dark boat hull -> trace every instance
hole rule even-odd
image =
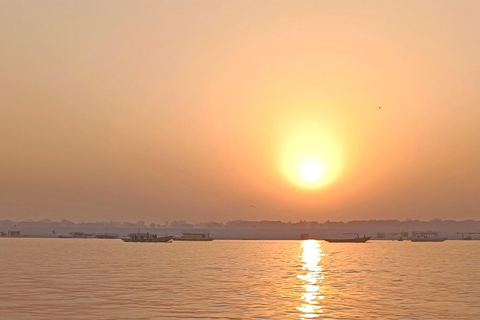
[[[98,234],[94,236],[96,237],[94,238],[101,239],[116,239],[120,236],[117,234]]]
[[[213,238],[199,239],[195,239],[179,238],[175,238],[172,240],[177,241],[211,241],[215,240]]]
[[[147,239],[121,239],[125,242],[135,242],[152,243],[165,243],[171,241],[173,238],[173,236],[166,236],[164,237],[153,238]]]
[[[448,239],[446,238],[411,238],[411,241],[414,242],[442,242]]]
[[[368,241],[371,237],[363,237],[359,238],[343,239],[324,239],[325,241],[333,243],[364,243]]]

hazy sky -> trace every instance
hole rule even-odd
[[[290,221],[307,220],[395,219],[480,219],[480,1],[178,1],[38,1],[0,0],[0,219],[70,219],[78,222],[99,220],[164,222],[173,220],[216,221],[265,219]]]

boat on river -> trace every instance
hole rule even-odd
[[[96,235],[93,233],[77,232],[70,232],[70,235],[74,238],[92,238]]]
[[[368,241],[372,237],[368,237],[364,235],[361,238],[358,233],[355,237],[335,238],[324,238],[325,241],[333,243],[364,243]]]
[[[301,235],[300,233],[300,239],[303,240],[309,240],[314,239],[314,238],[310,236],[310,235],[306,233],[302,233]]]
[[[176,241],[212,241],[215,239],[211,237],[209,232],[183,232],[181,237],[174,237],[175,242]]]
[[[173,236],[168,235],[162,237],[158,237],[157,234],[153,234],[146,232],[148,233],[134,233],[128,234],[128,236],[121,239],[125,242],[135,242],[154,243],[162,243],[172,242]]]
[[[448,239],[445,237],[440,237],[438,232],[430,231],[413,231],[410,240],[413,242],[442,242],[446,240]]]
[[[461,236],[461,240],[475,240],[477,239],[473,236],[480,234],[479,232],[457,232],[457,234]]]
[[[120,236],[118,234],[114,233],[98,233],[100,234],[95,234],[95,238],[102,239],[116,239]]]

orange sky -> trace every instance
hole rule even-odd
[[[398,219],[480,219],[480,63],[480,1],[87,1],[0,1],[0,219],[69,219],[77,221],[116,220],[164,222],[173,220],[216,221],[264,219],[289,221],[308,220]],[[324,179],[310,187],[299,179],[299,164],[308,155],[323,160]]]

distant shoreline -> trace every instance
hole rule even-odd
[[[480,221],[467,220],[459,221],[434,219],[430,221],[408,220],[404,221],[392,220],[360,220],[345,222],[333,222],[327,221],[320,223],[313,221],[302,221],[294,223],[287,223],[279,221],[246,221],[240,220],[230,221],[225,224],[214,222],[199,223],[195,225],[182,221],[173,221],[163,225],[151,223],[147,225],[143,220],[135,224],[128,222],[112,222],[78,223],[65,220],[57,222],[48,220],[15,222],[8,220],[0,220],[0,235],[5,236],[13,232],[21,237],[52,238],[77,232],[96,234],[108,232],[123,236],[133,232],[148,232],[160,235],[174,235],[179,236],[187,230],[193,230],[198,232],[208,230],[214,239],[257,240],[299,240],[301,236],[318,239],[329,237],[340,234],[351,233],[365,234],[375,239],[395,240],[400,238],[407,239],[413,231],[434,231],[451,240],[468,238],[475,239],[480,239]]]

